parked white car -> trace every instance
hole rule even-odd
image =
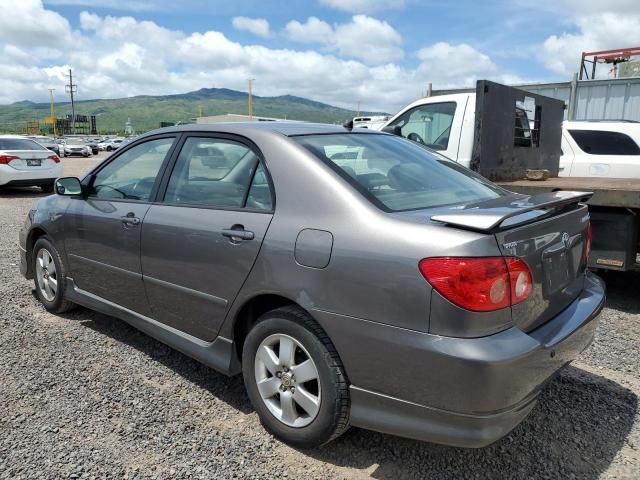
[[[4,135],[0,137],[0,187],[7,186],[40,186],[45,193],[53,192],[55,178],[63,176],[63,166],[59,158],[56,154],[32,140],[21,136]]]
[[[98,148],[103,151],[109,151],[116,150],[124,141],[124,139],[120,138],[115,138],[113,139],[109,139],[102,142],[98,144]]]
[[[65,153],[65,156],[80,156],[87,157],[91,156],[92,152],[90,147],[83,142],[78,139],[68,139],[64,149]]]
[[[640,122],[578,121],[565,121],[563,125],[562,146],[562,154],[560,158],[560,169],[559,176],[588,177],[640,178]]]

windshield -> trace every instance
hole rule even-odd
[[[29,139],[13,138],[0,138],[0,150],[12,151],[15,150],[45,150],[47,149],[34,141]]]
[[[437,207],[450,204],[478,202],[504,196],[506,192],[482,177],[434,152],[404,139],[390,135],[342,133],[338,134],[311,135],[291,137],[343,176],[372,202],[384,210],[399,211]]]

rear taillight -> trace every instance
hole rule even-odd
[[[11,155],[0,155],[0,164],[8,165],[12,160],[19,159],[19,157]]]
[[[473,311],[491,311],[501,309],[523,301],[528,297],[532,289],[532,276],[527,266],[522,260],[511,257],[443,257],[422,259],[419,264],[419,268],[423,276],[440,294],[453,303],[465,309]]]
[[[56,155],[49,155],[51,156],[47,157],[48,159],[52,160],[56,163],[60,163],[60,158]]]
[[[588,260],[591,252],[592,244],[592,226],[590,222],[589,223],[587,229],[586,236],[584,244],[583,263],[588,266]]]

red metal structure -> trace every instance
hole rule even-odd
[[[582,80],[584,75],[584,79],[595,78],[596,64],[603,63],[616,65],[619,63],[628,62],[633,57],[640,56],[640,47],[607,50],[591,52],[583,52],[579,74],[579,79]],[[586,63],[592,63],[591,75],[590,78]]]

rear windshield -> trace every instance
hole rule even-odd
[[[429,208],[460,203],[472,203],[504,196],[506,192],[482,177],[434,152],[405,139],[390,135],[342,133],[337,134],[296,136],[292,138],[344,177],[371,201],[382,209],[390,211],[398,211]]]
[[[0,150],[46,150],[44,147],[32,140],[28,139],[2,138],[0,138]]]

